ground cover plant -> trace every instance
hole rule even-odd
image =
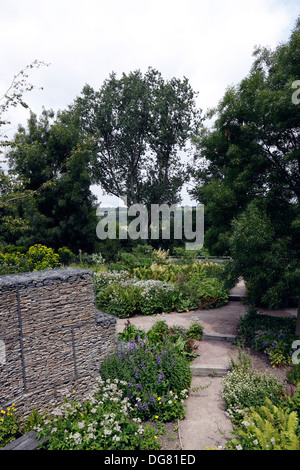
[[[288,394],[285,390],[283,382],[273,375],[266,372],[262,373],[251,366],[248,358],[245,355],[239,363],[233,363],[232,369],[224,379],[223,396],[228,414],[234,425],[233,437],[226,444],[226,450],[300,450],[300,388],[295,393]]]
[[[82,403],[67,401],[60,406],[54,409],[44,422],[36,427],[37,437],[48,441],[42,446],[49,450],[133,450],[160,449],[158,438],[161,429],[149,424],[142,424],[141,420],[137,417],[134,409],[125,395],[124,390],[126,383],[117,379],[113,381],[99,379],[99,383],[86,400]]]
[[[164,321],[157,321],[147,333],[141,331],[129,325],[124,330],[118,337],[126,340],[119,351],[103,361],[101,365],[101,376],[105,379],[115,380],[119,379],[126,384],[124,387],[125,393],[138,415],[143,420],[152,419],[165,422],[183,418],[185,414],[184,401],[187,398],[192,376],[190,365],[192,354],[190,341],[182,336],[183,330],[175,331],[174,328],[169,328]],[[195,334],[193,329],[191,335]]]

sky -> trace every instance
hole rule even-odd
[[[204,112],[218,104],[228,86],[236,84],[248,74],[253,61],[253,51],[256,46],[275,48],[279,44],[288,40],[300,12],[300,0],[93,0],[0,0],[0,99],[5,93],[13,78],[19,71],[35,60],[42,61],[50,65],[31,69],[28,81],[36,87],[24,97],[34,113],[40,115],[43,108],[57,111],[68,107],[81,92],[86,83],[98,90],[113,71],[118,75],[140,69],[144,74],[149,66],[160,71],[165,80],[186,77],[194,90],[198,93],[197,104]],[[11,120],[10,133],[16,132],[18,124],[25,125],[30,113],[22,108],[13,108],[7,116]],[[92,188],[103,203],[116,205],[116,198],[103,196],[101,188]],[[184,189],[182,202],[189,203],[189,197]]]

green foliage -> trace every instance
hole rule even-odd
[[[76,99],[71,109],[78,116],[83,133],[94,138],[93,161],[96,181],[109,193],[119,196],[127,195],[128,204],[174,203],[178,201],[178,196],[186,175],[182,163],[178,157],[178,151],[183,149],[200,122],[199,113],[195,106],[194,99],[195,95],[186,78],[182,80],[174,78],[166,82],[157,70],[149,68],[144,75],[138,70],[123,75],[118,79],[113,72],[97,92],[89,84],[83,88],[81,96]]]
[[[293,341],[296,339],[295,332],[296,319],[294,318],[276,317],[269,315],[255,313],[245,315],[240,321],[238,330],[240,342],[249,346],[255,350],[265,353],[273,366],[285,366],[291,362],[292,348]]]
[[[187,333],[190,338],[197,340],[201,340],[203,332],[203,326],[201,325],[197,322],[193,322],[189,328]]]
[[[95,274],[96,297],[98,308],[123,318],[138,314],[143,315],[151,315],[156,313],[176,311],[180,312],[200,308],[215,308],[227,303],[228,297],[224,284],[228,278],[221,266],[216,266],[211,263],[204,264],[197,262],[186,265],[177,265],[167,262],[162,253],[154,250],[152,254],[155,260],[159,258],[163,260],[163,264],[153,263],[148,257],[146,265],[144,259],[137,256],[133,258],[133,254],[128,254],[132,268],[127,271],[124,263],[109,265],[109,271],[102,270]],[[208,277],[213,273],[217,277]],[[123,260],[127,259],[124,253]],[[113,269],[119,265],[119,269]]]
[[[27,253],[30,268],[30,271],[37,270],[42,270],[57,267],[59,264],[59,255],[55,253],[52,248],[48,248],[39,244],[30,247]]]
[[[11,441],[16,439],[21,436],[21,421],[20,416],[16,413],[16,409],[13,403],[12,406],[5,409],[1,410],[0,415],[0,448],[4,447]]]
[[[15,194],[9,190],[8,196],[3,199],[7,204],[3,209],[8,217],[14,211],[20,218],[25,217],[26,229],[15,232],[7,227],[3,242],[20,244],[28,246],[38,243],[50,246],[56,250],[63,245],[76,253],[79,248],[89,251],[94,251],[96,238],[94,234],[97,222],[96,213],[96,200],[90,190],[91,180],[90,151],[90,143],[79,134],[77,116],[68,111],[60,112],[55,116],[53,112],[44,110],[39,118],[31,112],[26,128],[20,126],[14,138],[7,156],[11,168],[23,182],[21,189]],[[13,201],[7,206],[9,198]]]
[[[232,255],[235,275],[243,277],[247,284],[249,300],[258,306],[263,305],[272,309],[283,306],[285,295],[298,295],[300,256],[298,241],[300,236],[299,213],[300,182],[299,171],[299,141],[293,137],[298,134],[300,114],[300,107],[292,102],[292,83],[297,80],[300,63],[299,49],[300,23],[298,19],[289,40],[272,51],[266,48],[256,48],[252,66],[246,77],[236,85],[228,87],[223,98],[215,109],[210,112],[210,116],[215,116],[213,127],[202,130],[196,139],[197,150],[193,167],[193,176],[198,183],[192,194],[205,205],[205,245],[213,255]]]
[[[267,397],[271,399],[273,403],[278,405],[282,402],[281,398],[284,393],[283,383],[280,381],[273,375],[266,372],[262,373],[252,367],[248,364],[237,364],[227,375],[224,379],[223,395],[226,405],[228,414],[234,421],[239,423],[243,417],[243,410],[255,406],[263,406],[265,403],[265,398]]]
[[[59,260],[61,264],[65,265],[69,265],[74,259],[74,255],[70,249],[66,247],[60,247],[57,252],[58,252]]]
[[[96,299],[98,308],[122,318],[130,317],[137,314],[144,315],[150,315],[161,312],[174,310],[176,306],[180,304],[180,293],[171,285],[162,281],[149,280],[143,281],[130,277],[129,272],[123,271],[102,271],[95,274]]]
[[[0,275],[7,274],[11,274],[21,272],[26,272],[38,270],[42,270],[56,268],[62,264],[67,265],[75,258],[73,254],[67,247],[60,248],[56,254],[53,249],[40,244],[32,245],[26,252],[26,247],[20,247],[12,245],[1,247],[0,252]]]
[[[169,337],[167,333],[168,327],[163,323],[158,323],[143,339],[139,334],[137,341],[135,337],[124,346],[122,350],[103,361],[100,371],[104,380],[109,379],[113,380],[118,379],[127,383],[124,387],[125,393],[135,408],[138,415],[141,419],[157,419],[164,421],[184,418],[184,400],[187,396],[192,377],[189,362],[176,342]]]
[[[30,271],[29,263],[27,258],[24,254],[16,252],[17,253],[6,253],[0,252],[0,275],[22,272]]]
[[[291,365],[290,369],[287,370],[286,375],[288,381],[294,385],[299,385],[300,383],[300,364],[291,364]],[[299,410],[300,412],[300,409]]]
[[[24,272],[38,270],[51,269],[59,266],[60,259],[58,254],[55,253],[53,249],[39,244],[37,244],[30,247],[24,254],[21,248],[22,253],[14,250],[11,246],[6,254],[5,249],[0,252],[0,274],[8,274],[20,272]]]
[[[287,411],[281,406],[277,406],[266,396],[264,405],[252,407],[245,414],[241,426],[237,431],[238,437],[230,441],[226,446],[226,450],[300,450],[300,438],[297,434],[298,420],[298,415],[296,411]]]
[[[216,308],[222,306],[228,302],[228,296],[219,281],[215,278],[209,278],[201,279],[194,277],[186,282],[182,286],[183,290],[186,295],[190,300],[195,309],[199,308],[201,309],[212,308]]]
[[[141,313],[140,306],[141,289],[137,287],[133,286],[128,286],[124,287],[118,284],[114,284],[109,286],[105,289],[98,292],[96,296],[97,307],[102,310],[110,314],[115,315],[120,318],[125,318],[133,316]]]
[[[135,410],[124,393],[123,387],[127,384],[116,379],[115,381],[100,381],[98,389],[91,392],[90,397],[83,403],[66,400],[64,404],[52,410],[47,416],[43,423],[36,426],[37,437],[48,441],[42,446],[48,450],[145,450],[149,449],[158,450],[160,446],[157,436],[157,429],[150,425],[142,425],[140,420],[136,417]]]

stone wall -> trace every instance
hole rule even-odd
[[[80,399],[91,389],[101,361],[106,355],[116,350],[116,318],[96,310],[92,271],[72,268],[67,268],[12,275],[0,276],[0,341],[4,348],[5,355],[0,362],[0,409],[15,402],[19,412],[25,416],[31,412],[32,407],[44,410],[53,404],[61,402],[67,391],[73,394],[74,399]]]

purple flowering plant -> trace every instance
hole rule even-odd
[[[192,376],[190,367],[190,363],[184,355],[178,351],[174,342],[166,336],[153,342],[153,336],[149,342],[147,335],[134,337],[130,341],[124,342],[117,353],[105,359],[101,366],[100,372],[103,379],[117,379],[126,382],[125,393],[136,412],[137,416],[143,419],[153,419],[156,415],[158,420],[165,421],[184,418],[185,412],[184,398],[187,398]]]

